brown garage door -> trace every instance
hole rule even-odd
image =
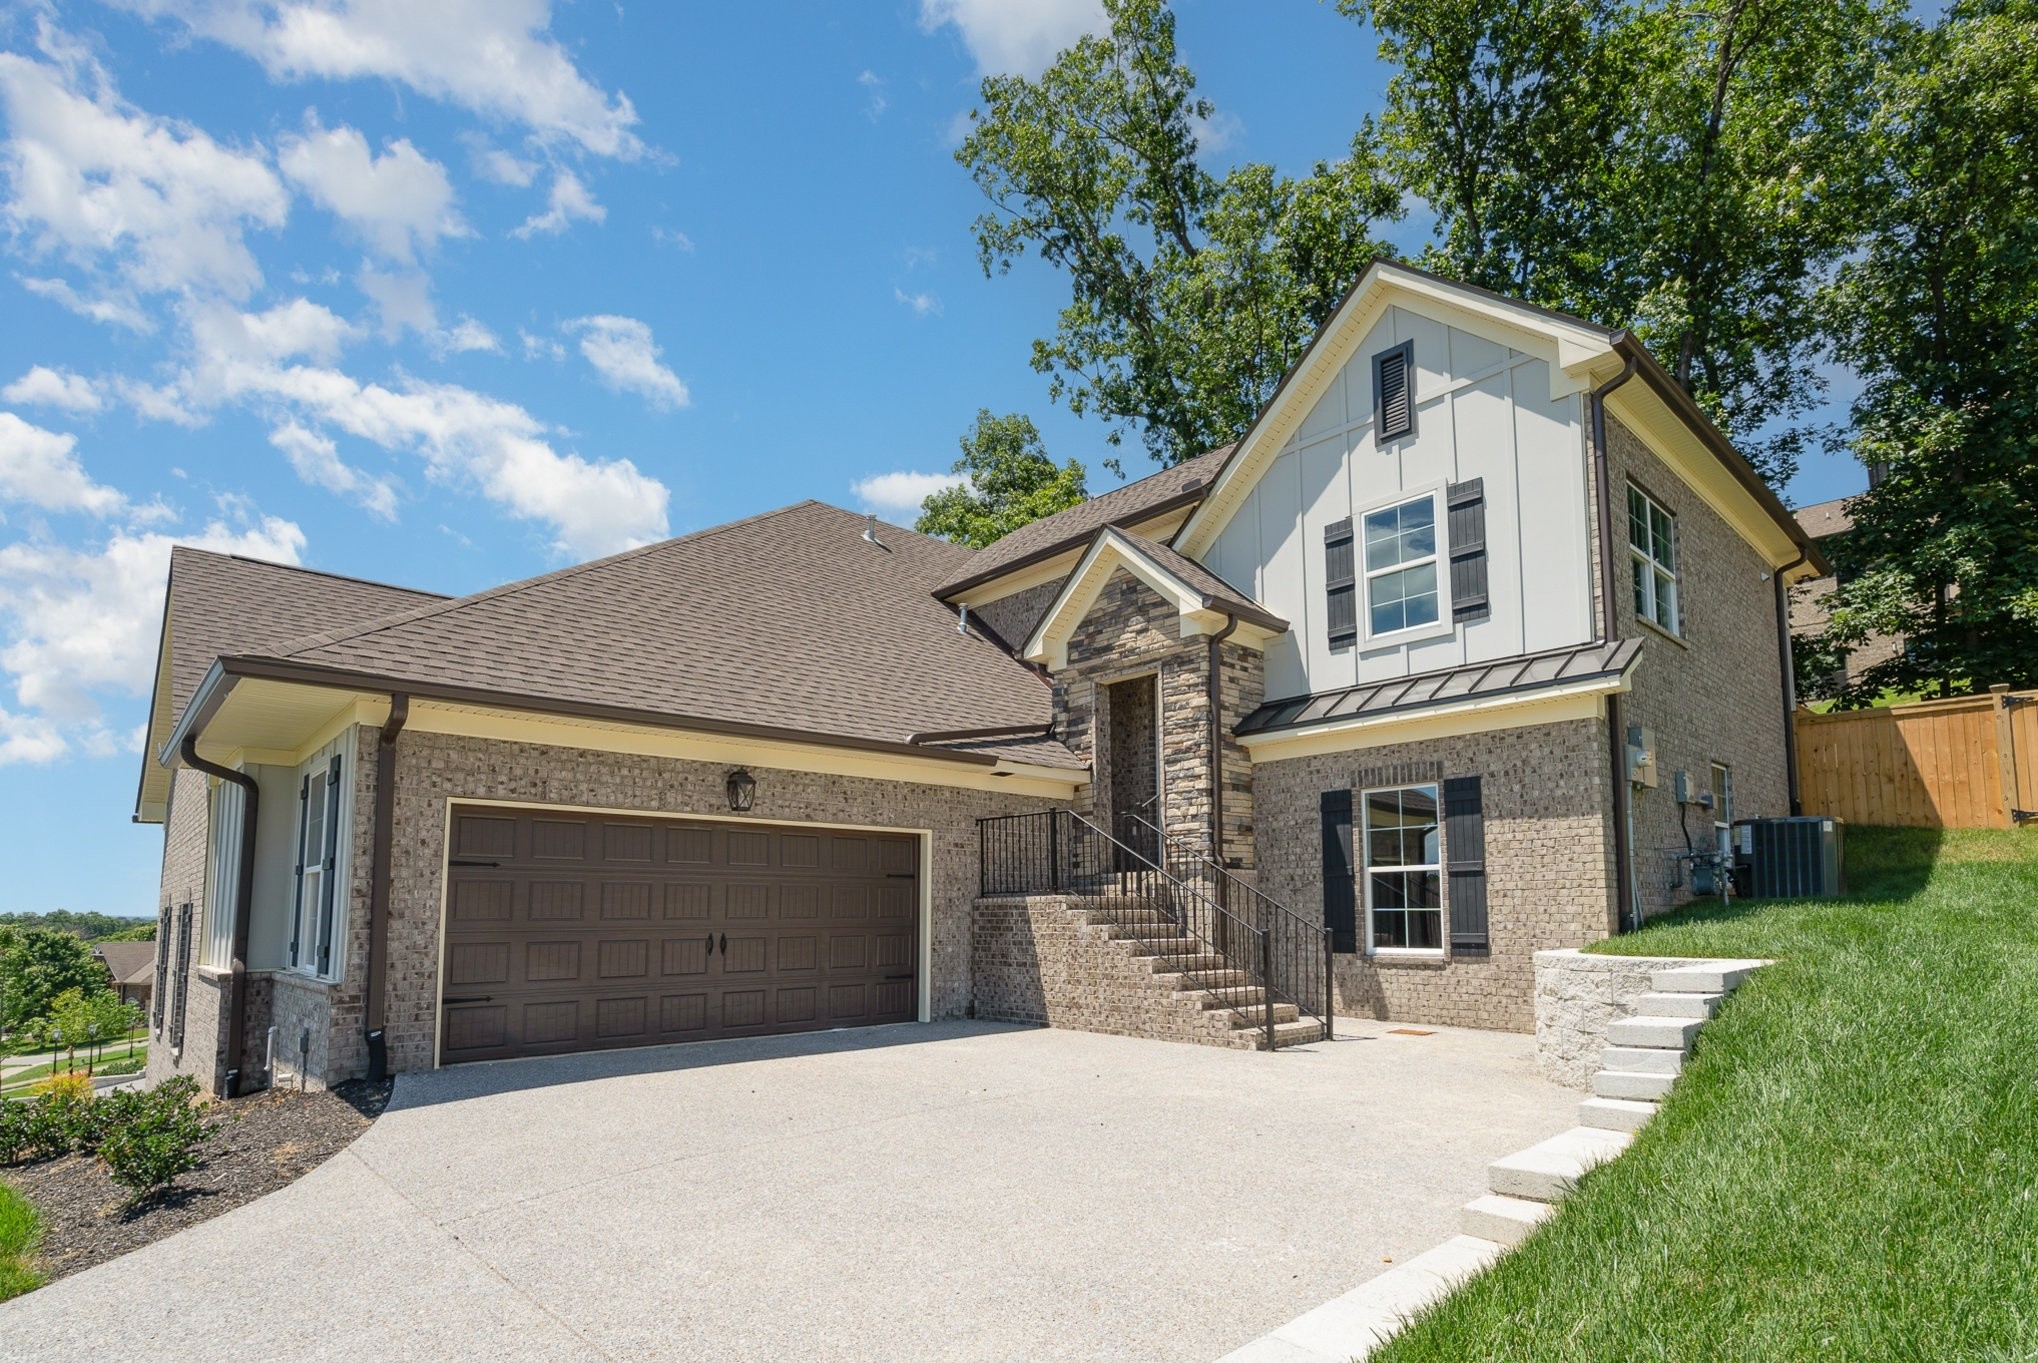
[[[456,807],[452,822],[441,1002],[443,1063],[905,1021],[916,1017],[918,846],[916,837],[762,825]]]

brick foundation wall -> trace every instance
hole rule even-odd
[[[1634,791],[1634,868],[1645,915],[1658,914],[1692,898],[1688,888],[1672,889],[1673,853],[1686,847],[1673,794],[1673,774],[1685,769],[1699,790],[1711,787],[1710,762],[1725,761],[1733,771],[1736,818],[1789,813],[1782,682],[1773,585],[1762,555],[1654,455],[1635,434],[1609,413],[1607,422],[1614,511],[1616,623],[1620,637],[1643,639],[1643,653],[1621,711],[1625,725],[1647,725],[1655,734],[1659,785]],[[1676,640],[1638,620],[1634,607],[1632,559],[1629,555],[1626,490],[1630,480],[1675,516],[1682,637]],[[1703,849],[1713,837],[1711,812],[1692,805],[1684,813],[1693,844]]]
[[[194,1076],[205,1094],[217,1094],[225,1068],[223,1018],[225,977],[201,967],[209,814],[209,778],[193,769],[180,769],[174,774],[164,832],[164,847],[158,904],[169,906],[169,935],[158,948],[170,952],[165,980],[164,1019],[161,1031],[152,1035],[145,1074],[151,1085],[181,1073]],[[176,979],[178,908],[188,902],[193,908],[189,928],[192,938],[185,979]],[[171,1053],[172,1014],[184,998],[183,1046],[177,1054]]]
[[[1399,767],[1406,776],[1481,775],[1485,829],[1490,955],[1450,959],[1380,958],[1341,953],[1335,960],[1336,1011],[1345,1015],[1527,1032],[1534,1028],[1534,954],[1539,950],[1577,945],[1607,936],[1611,925],[1612,852],[1607,737],[1603,720],[1587,719],[1262,763],[1255,767],[1259,889],[1312,922],[1323,922],[1320,793],[1386,782],[1374,773]]]
[[[494,799],[677,815],[726,812],[725,765],[413,732],[398,742],[386,1028],[392,1071],[429,1069],[434,1061],[446,806],[458,799]],[[932,1017],[958,1018],[967,1012],[971,987],[971,906],[979,886],[976,818],[1048,808],[1048,800],[940,786],[798,772],[752,765],[758,788],[752,817],[761,822],[816,822],[932,829],[932,961],[927,986]],[[357,830],[353,900],[350,905],[346,986],[330,994],[332,1049],[321,1078],[331,1083],[364,1072],[358,988],[366,970],[369,835],[365,823]],[[371,820],[375,735],[364,731],[356,820]]]

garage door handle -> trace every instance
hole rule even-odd
[[[710,932],[706,934],[705,949],[706,954],[711,956],[715,950],[715,937],[714,933]]]
[[[727,938],[725,932],[720,939],[720,950],[726,957],[727,951]]]
[[[910,973],[903,974],[889,975],[884,978],[889,982],[892,981],[910,981],[915,977]]]
[[[498,868],[502,864],[498,861],[492,860],[453,858],[449,860],[449,866],[460,867],[477,867]]]
[[[442,999],[443,1005],[453,1005],[479,1003],[492,1001],[492,996],[449,996]]]

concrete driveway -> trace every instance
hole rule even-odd
[[[1211,1360],[1455,1233],[1458,1207],[1483,1190],[1486,1163],[1569,1125],[1577,1096],[1535,1076],[1529,1037],[1443,1029],[1402,1036],[1383,1023],[1342,1023],[1339,1040],[1270,1055],[1066,1032],[952,1022],[463,1067],[400,1079],[390,1110],[353,1146],[293,1186],[132,1254],[0,1306],[0,1358],[272,1359],[1107,1360]]]

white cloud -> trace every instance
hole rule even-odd
[[[157,16],[169,16],[258,60],[273,79],[384,79],[497,120],[518,123],[544,144],[573,143],[596,155],[632,157],[644,150],[633,129],[639,119],[626,95],[609,95],[587,79],[549,33],[549,0],[224,0],[124,0],[128,7]]]
[[[901,516],[917,515],[925,498],[933,494],[967,482],[963,475],[948,473],[927,473],[907,471],[895,471],[863,478],[852,485],[852,492],[867,510]]]
[[[597,315],[575,319],[566,324],[568,330],[580,333],[579,350],[614,391],[639,393],[655,408],[685,407],[690,400],[686,384],[658,360],[663,351],[654,343],[651,328],[639,319],[614,315]]]
[[[928,0],[920,0],[920,23],[927,32],[951,24],[959,33],[982,74],[1038,75],[1057,55],[1085,34],[1103,32],[1109,26],[1100,0]]]
[[[428,250],[441,238],[471,235],[454,206],[454,192],[443,166],[420,153],[406,138],[387,142],[377,157],[361,132],[348,126],[326,130],[314,120],[305,136],[286,138],[280,145],[278,163],[285,176],[360,234],[371,247],[390,260],[410,262],[418,250]]]
[[[563,168],[555,168],[546,212],[532,216],[513,232],[514,236],[527,239],[536,233],[557,234],[564,232],[574,220],[601,222],[606,219],[606,208],[597,202],[581,180],[572,172]]]
[[[472,317],[463,316],[455,325],[440,332],[434,340],[434,348],[442,353],[463,353],[479,351],[501,353],[504,348],[499,338],[486,326]]]
[[[77,413],[91,413],[104,409],[105,399],[94,382],[69,370],[36,365],[20,378],[0,390],[0,398],[12,403],[54,407]]]
[[[518,332],[525,359],[547,358],[558,361],[565,359],[565,347],[556,339],[538,335],[520,327]]]
[[[170,552],[174,542],[288,563],[299,562],[306,538],[294,522],[262,516],[236,526],[216,520],[195,536],[121,529],[96,549],[19,542],[0,547],[0,616],[6,645],[0,648],[0,668],[11,682],[18,711],[0,710],[0,763],[49,762],[76,750],[94,756],[133,750],[137,735],[109,724],[102,704],[108,693],[129,697],[146,695],[152,680]]]
[[[382,520],[396,520],[397,494],[392,481],[366,474],[341,460],[334,441],[291,420],[272,431],[269,438],[272,444],[286,455],[292,467],[302,480],[352,500]]]
[[[156,385],[128,378],[116,378],[113,382],[114,391],[142,419],[195,428],[205,425],[207,418],[188,403],[182,389],[175,383]]]
[[[59,56],[63,65],[46,65],[13,53],[0,53],[0,102],[11,130],[3,151],[11,194],[4,209],[7,220],[38,251],[60,253],[80,265],[108,272],[100,301],[84,298],[61,281],[47,281],[42,293],[83,311],[98,308],[108,319],[130,324],[135,309],[128,296],[202,288],[242,298],[259,286],[263,277],[242,236],[249,227],[280,227],[287,216],[289,193],[258,151],[229,149],[194,126],[151,116],[122,102],[103,72],[71,50],[59,48],[60,36],[44,28],[44,49]]]
[[[124,290],[89,298],[78,293],[71,284],[60,278],[16,275],[17,280],[30,292],[54,302],[72,312],[98,322],[120,326],[145,335],[155,330],[155,323]]]
[[[671,246],[684,252],[691,253],[695,251],[695,244],[686,232],[655,225],[650,230],[653,239],[661,244]]]
[[[476,135],[469,134],[463,138],[469,149],[474,172],[482,178],[498,184],[514,187],[528,187],[533,181],[540,167],[537,162],[517,156]]]
[[[359,337],[360,329],[323,306],[300,297],[258,313],[244,313],[223,304],[191,308],[187,318],[194,346],[202,357],[253,362],[275,362],[302,357],[330,363],[346,345]]]
[[[428,338],[438,333],[438,320],[435,306],[431,298],[429,277],[418,271],[381,271],[365,263],[356,278],[356,285],[372,301],[379,319],[378,330],[383,339],[394,342],[408,329]]]
[[[895,301],[912,309],[916,316],[923,317],[940,314],[942,310],[941,302],[938,296],[928,291],[919,291],[910,293],[898,286],[894,286]]]
[[[867,69],[861,72],[857,82],[867,91],[866,114],[874,122],[878,121],[889,105],[885,91],[886,82],[872,71]]]
[[[118,491],[92,481],[75,457],[76,438],[69,434],[53,432],[31,424],[9,412],[0,412],[0,501],[15,501],[51,511],[111,515],[121,510],[126,501]]]

